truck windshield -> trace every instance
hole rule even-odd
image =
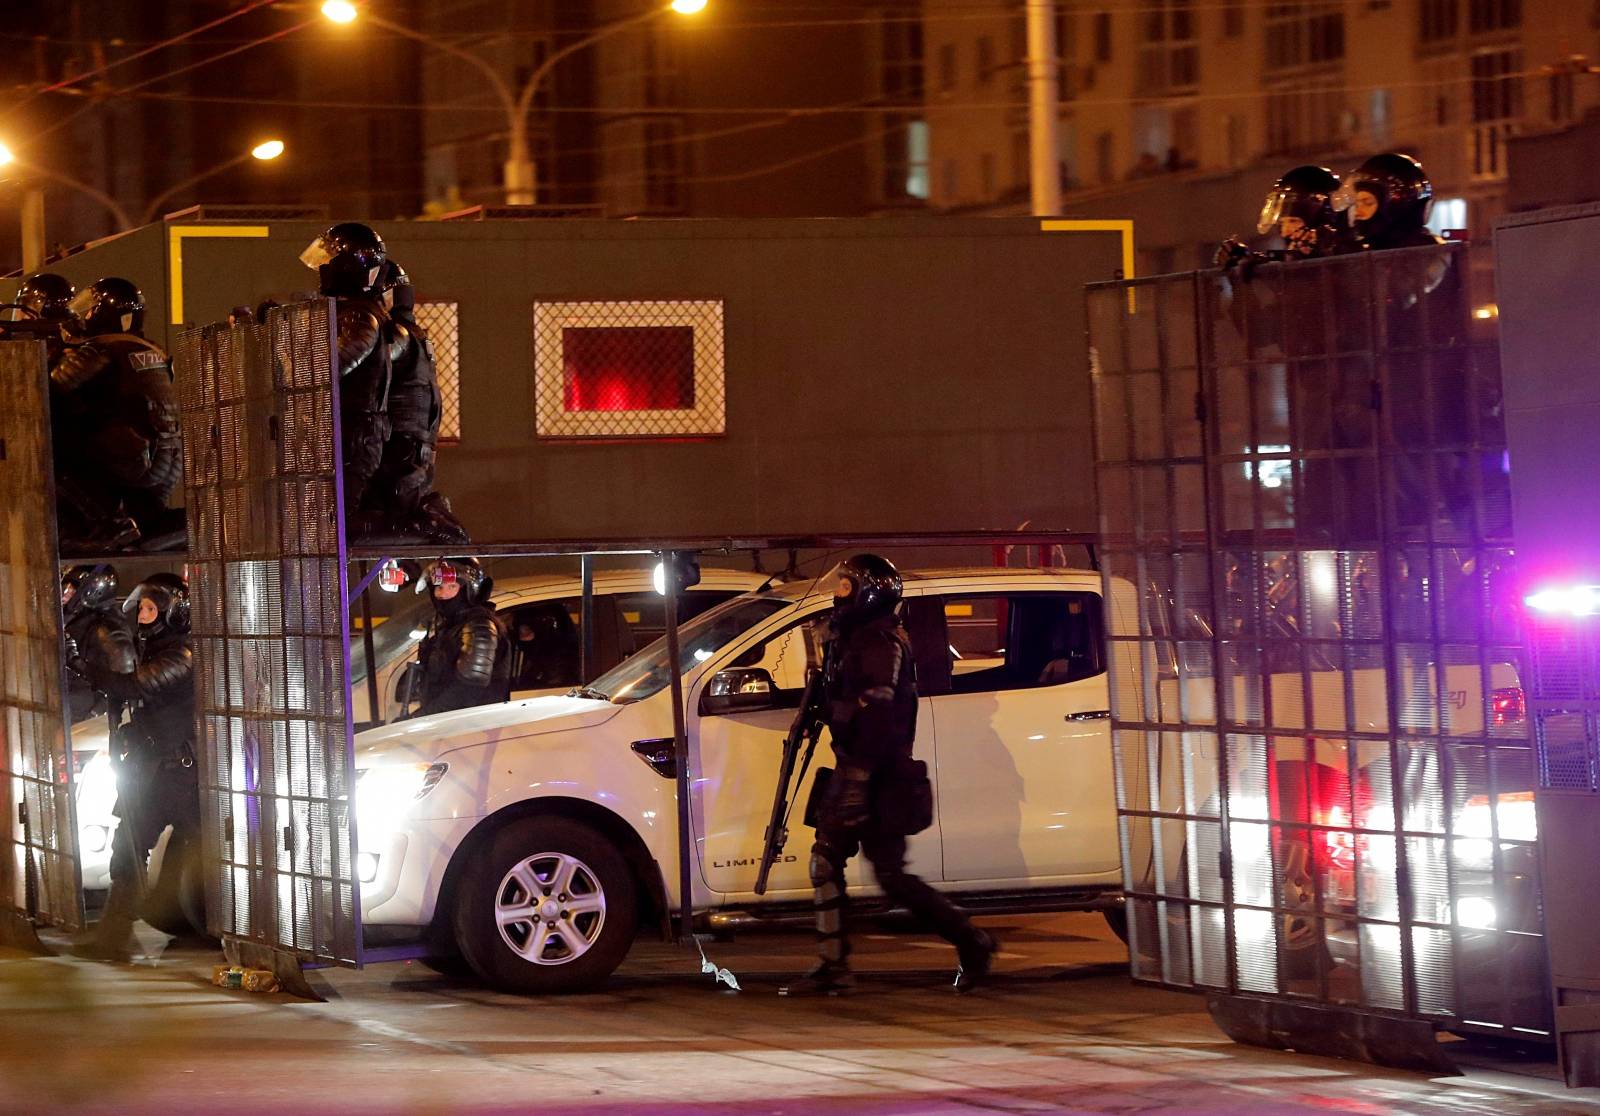
[[[777,612],[792,606],[793,601],[779,598],[750,596],[737,598],[680,626],[680,672],[687,672],[713,656],[717,651],[749,629]],[[595,696],[601,696],[617,704],[626,704],[650,697],[670,684],[670,672],[665,638],[661,637],[584,688]]]

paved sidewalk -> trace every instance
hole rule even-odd
[[[852,999],[795,1002],[775,996],[777,982],[805,966],[807,941],[800,933],[757,933],[709,948],[745,985],[744,993],[715,990],[691,952],[645,944],[601,993],[534,1001],[491,993],[411,963],[315,974],[326,1003],[222,991],[208,985],[211,954],[170,951],[159,960],[126,967],[0,953],[0,1113],[502,1113],[577,1114],[710,1112],[911,1114],[1000,1112],[1167,1113],[1600,1113],[1600,1095],[1564,1091],[1548,1066],[1526,1067],[1543,1077],[1480,1065],[1463,1077],[1435,1078],[1233,1045],[1212,1026],[1199,999],[1131,985],[1121,949],[1092,915],[990,921],[1006,944],[998,981],[971,997],[950,992],[951,951],[927,937],[863,936],[858,966],[871,976]]]

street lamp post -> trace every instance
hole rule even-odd
[[[169,199],[199,182],[237,166],[252,161],[269,162],[281,156],[286,148],[282,140],[271,139],[257,144],[249,151],[211,167],[186,179],[164,191],[149,202],[143,213],[142,224],[150,224],[159,215],[161,206]]]
[[[527,119],[540,85],[559,62],[579,51],[626,30],[654,20],[670,12],[685,15],[697,14],[707,6],[708,0],[675,0],[608,24],[550,54],[531,74],[519,91],[514,91],[495,67],[481,56],[375,15],[365,15],[373,25],[460,59],[478,68],[488,80],[507,115],[508,155],[503,167],[503,185],[508,205],[531,205],[537,202],[536,170],[529,145]],[[351,0],[327,0],[321,12],[333,22],[344,24],[357,19],[357,9]]]
[[[1059,130],[1058,107],[1060,66],[1056,33],[1054,0],[1027,0],[1026,10],[1029,96],[1031,197],[1033,214],[1037,216],[1059,216],[1061,212],[1061,190],[1059,164]]]
[[[13,166],[21,169],[29,180],[43,180],[59,183],[94,199],[110,211],[120,232],[135,227],[127,213],[117,201],[99,189],[71,177],[21,159],[5,143],[0,143],[0,168]],[[24,271],[36,271],[43,265],[45,255],[44,190],[34,181],[24,183],[24,191],[21,208],[21,227]]]

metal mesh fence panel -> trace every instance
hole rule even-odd
[[[1092,287],[1088,293],[1104,570],[1113,602],[1113,738],[1135,977],[1164,984],[1294,998],[1427,1017],[1503,1032],[1548,1030],[1542,963],[1531,793],[1535,774],[1524,710],[1520,618],[1512,590],[1509,494],[1496,353],[1471,342],[1465,251],[1457,247],[1368,254],[1261,269],[1249,282],[1214,271]]]
[[[36,924],[80,929],[83,915],[74,815],[71,752],[64,703],[64,664],[45,347],[38,342],[0,342],[0,810],[4,839],[0,846],[0,905]]]
[[[718,301],[571,301],[535,303],[536,422],[538,436],[560,438],[636,438],[722,435],[725,431],[725,370],[722,303]]]
[[[209,917],[213,931],[318,960],[355,963],[359,953],[359,909],[352,865],[350,807],[354,778],[346,694],[347,630],[338,481],[331,302],[319,300],[274,309],[264,325],[212,326],[182,334],[175,354],[182,408],[202,766],[202,815]]]
[[[424,301],[415,306],[415,318],[428,334],[434,357],[441,400],[441,416],[438,437],[441,442],[458,442],[461,436],[459,307],[456,302]]]

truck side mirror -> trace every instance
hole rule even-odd
[[[711,679],[701,699],[700,708],[701,715],[714,715],[777,708],[784,704],[779,700],[780,692],[770,673],[764,668],[736,667],[717,672]]]

